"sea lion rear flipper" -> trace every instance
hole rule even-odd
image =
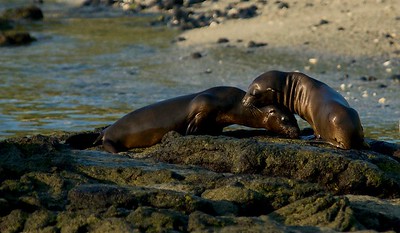
[[[93,143],[94,146],[99,145],[99,141],[102,141],[104,136],[104,131],[102,131]]]

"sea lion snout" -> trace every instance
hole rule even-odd
[[[252,95],[248,93],[243,97],[242,101],[242,105],[246,107],[254,107],[255,97]]]
[[[268,105],[259,109],[261,110],[259,111],[267,113],[264,124],[266,125],[266,128],[283,136],[289,138],[299,138],[300,134],[300,129],[298,125],[297,121],[294,115],[290,111],[290,110],[285,107],[281,105]]]

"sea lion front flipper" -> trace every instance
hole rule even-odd
[[[120,151],[111,140],[106,139],[104,140],[103,141],[103,148],[107,151],[111,153],[118,153]]]
[[[200,122],[204,121],[205,116],[200,112],[198,112],[190,121],[186,130],[186,135],[195,134],[199,134],[201,130],[201,126],[199,125],[203,124]]]

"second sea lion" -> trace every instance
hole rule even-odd
[[[243,90],[233,87],[220,86],[208,89],[198,93],[186,95],[166,100],[152,104],[136,110],[124,116],[103,131],[99,138],[103,140],[103,145],[106,150],[114,153],[138,147],[146,147],[151,146],[161,141],[162,137],[169,131],[175,131],[183,135],[192,134],[200,134],[217,135],[221,133],[224,127],[234,124],[242,125],[255,128],[263,128],[281,135],[291,138],[298,138],[300,131],[297,122],[293,114],[283,107],[273,106],[267,106],[261,109],[245,107],[240,103],[245,94]]]

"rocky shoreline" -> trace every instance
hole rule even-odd
[[[166,135],[161,143],[149,148],[137,149],[125,153],[113,154],[103,152],[101,146],[91,147],[89,141],[98,134],[98,130],[78,133],[60,133],[50,136],[37,136],[9,139],[0,142],[0,197],[0,232],[114,232],[240,232],[244,231],[259,232],[326,232],[359,231],[376,232],[387,231],[400,232],[400,145],[370,140],[371,150],[340,150],[321,144],[314,144],[308,141],[283,139],[260,134],[239,139],[231,136],[182,136],[173,132]],[[79,146],[84,150],[73,149]]]
[[[258,133],[246,132],[247,136],[240,138],[245,132],[230,132],[223,136],[182,136],[172,132],[165,136],[161,143],[149,148],[137,149],[118,154],[105,153],[100,146],[93,147],[92,142],[98,135],[99,130],[71,133],[65,132],[52,135],[15,138],[0,141],[0,232],[344,232],[400,232],[400,145],[369,139],[371,150],[338,150],[326,145],[310,141],[282,139]],[[221,26],[230,21],[260,17],[263,8],[273,9],[271,15],[281,17],[286,27],[291,26],[283,18],[293,19],[297,14],[287,15],[287,9],[299,7],[291,1],[238,1],[233,4],[223,0],[216,10],[207,5],[215,1],[98,1],[85,1],[85,6],[116,6],[134,12],[160,12],[166,14],[152,24],[165,24],[182,29],[204,28],[185,31],[179,43],[182,47],[217,42],[223,36],[221,43],[246,43],[252,46],[277,46],[272,35],[268,41],[258,39],[265,35],[255,27],[252,31],[261,32],[237,38],[229,34],[239,26]],[[383,22],[381,32],[376,32],[374,23],[367,34],[352,34],[348,26],[340,24],[341,30],[332,19],[310,19],[306,27],[315,32],[307,41],[300,41],[300,47],[314,45],[324,47],[325,38],[320,29],[337,32],[349,32],[350,36],[371,42],[376,35],[378,41],[373,43],[374,49],[368,52],[380,51],[377,55],[382,55],[392,59],[388,69],[398,64],[398,49],[397,34],[387,29]],[[16,45],[10,38],[29,38],[10,31],[15,23],[30,19],[18,18],[15,11],[9,11],[8,16],[0,19],[0,45]],[[219,27],[211,37],[198,37],[204,31]],[[305,9],[318,10],[316,1],[311,1],[314,5],[300,6]],[[391,21],[400,22],[389,14],[395,10],[387,9]],[[255,42],[250,43],[249,38],[255,35]],[[380,7],[386,1],[375,1]],[[360,8],[354,7],[354,18]],[[289,36],[286,42],[295,46]],[[270,24],[273,30],[279,24]],[[20,39],[31,43],[33,39]],[[347,48],[339,46],[339,52]],[[342,10],[348,15],[353,12]]]
[[[29,23],[35,21],[41,21],[43,18],[43,14],[42,10],[38,7],[34,6],[28,6],[26,7],[7,9],[3,12],[0,12],[0,46],[17,46],[29,44],[37,39],[30,35],[30,33],[22,29],[18,29],[17,26],[18,24]]]

